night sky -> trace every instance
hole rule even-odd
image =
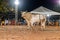
[[[41,6],[43,6],[54,11],[56,11],[60,12],[60,7],[55,7],[57,6],[56,1],[57,0],[19,0],[20,2],[19,7],[19,11],[27,11],[25,10],[30,11],[31,11]],[[13,0],[11,0],[9,1],[11,5],[15,5],[13,4],[11,4],[15,1]]]
[[[26,2],[27,6],[26,4],[24,8],[30,11],[37,8],[38,7],[43,6],[48,8],[51,9],[53,8],[53,6],[51,2],[52,1],[46,0],[35,0],[31,1],[33,0],[28,1],[26,0]]]

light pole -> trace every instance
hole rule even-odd
[[[17,24],[18,20],[18,10],[19,0],[15,0],[15,24]]]

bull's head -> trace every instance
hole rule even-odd
[[[21,12],[22,16],[23,18],[27,12]]]

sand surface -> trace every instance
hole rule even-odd
[[[0,40],[60,40],[60,28],[56,27],[47,27],[49,28],[45,27],[47,28],[43,30],[40,30],[40,28],[36,28],[33,30],[29,29],[31,30],[26,29],[26,26],[0,26]]]

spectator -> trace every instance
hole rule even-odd
[[[8,25],[8,20],[5,20],[5,25]]]

